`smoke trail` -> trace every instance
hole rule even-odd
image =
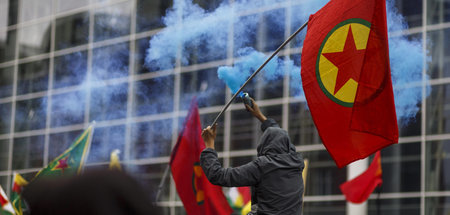
[[[237,1],[232,5],[223,3],[216,10],[209,12],[187,0],[179,0],[174,2],[174,6],[163,20],[167,28],[150,40],[150,47],[147,52],[146,65],[163,69],[172,68],[177,57],[177,47],[184,49],[180,58],[183,65],[188,63],[189,52],[188,48],[193,44],[202,44],[208,50],[207,54],[217,52],[226,49],[227,34],[230,25],[234,25],[234,48],[235,56],[241,59],[232,66],[224,66],[219,68],[217,72],[220,79],[224,81],[234,93],[245,81],[262,63],[268,56],[247,46],[255,46],[255,36],[258,29],[258,25],[261,21],[256,14],[242,17],[237,16],[240,12],[287,2],[274,0],[258,1]],[[406,84],[415,83],[420,83],[422,79],[423,59],[422,40],[410,40],[405,36],[396,36],[389,39],[392,78],[395,89],[394,93],[398,118],[407,121],[416,114],[419,109],[417,105],[421,100],[421,87],[402,89]],[[294,64],[290,58],[281,59],[276,57],[266,66],[260,77],[263,81],[268,82],[280,79],[287,73],[291,76],[290,86],[294,96],[304,96],[301,88],[300,71],[299,66]],[[291,20],[294,29],[299,26],[313,13],[322,7],[327,1],[307,1],[292,7],[293,13]],[[393,0],[387,0],[387,16],[389,33],[402,31],[408,28],[403,16],[395,9]],[[284,29],[285,21],[276,10],[270,10],[266,12],[270,18],[270,29]],[[294,45],[301,44],[303,39],[301,34]]]

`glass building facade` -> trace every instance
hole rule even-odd
[[[18,172],[28,179],[66,149],[77,136],[95,119],[96,125],[87,164],[87,169],[104,168],[108,165],[110,152],[115,149],[121,150],[120,157],[126,169],[146,185],[157,187],[168,164],[171,150],[176,141],[192,97],[214,85],[216,90],[208,98],[198,97],[202,124],[209,125],[232,94],[222,81],[217,78],[217,67],[232,64],[236,59],[232,26],[227,36],[229,42],[223,52],[205,56],[202,46],[192,46],[187,56],[188,62],[174,61],[175,68],[162,70],[144,66],[150,39],[164,28],[162,17],[173,4],[173,0],[0,0],[0,185],[5,188],[11,188],[13,172]],[[400,143],[382,150],[383,183],[379,205],[382,214],[447,215],[450,211],[450,0],[396,0],[395,5],[408,23],[409,29],[398,33],[423,40],[423,52],[432,57],[423,73],[423,82],[410,84],[409,88],[421,88],[423,101],[417,105],[420,109],[413,120],[399,123]],[[338,186],[348,179],[349,168],[338,169],[321,142],[304,99],[294,96],[290,86],[290,76],[272,82],[268,88],[264,83],[254,82],[248,89],[260,104],[263,113],[277,120],[282,127],[288,131],[294,144],[310,162],[308,172],[304,202],[304,214],[348,214],[348,206]],[[257,142],[260,135],[259,123],[246,112],[242,104],[233,104],[219,121],[216,147],[224,166],[238,166],[255,159]],[[301,7],[302,0],[285,0],[276,5],[242,12],[241,17],[256,16],[260,20],[253,39],[248,45],[262,52],[271,53],[299,26],[291,21],[296,14],[296,7]],[[159,203],[165,214],[185,214],[172,179],[168,176]],[[280,57],[293,59],[296,65],[300,65],[301,45],[297,40],[280,52]],[[285,22],[282,31],[271,31],[269,13],[275,12]],[[222,0],[193,0],[203,8],[211,12],[221,4]],[[377,214],[376,196],[371,196],[367,205],[367,214]],[[425,84],[425,74],[429,75],[429,88]]]

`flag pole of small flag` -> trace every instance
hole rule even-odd
[[[390,70],[386,16],[386,0],[332,0],[316,13],[310,16],[308,23],[308,29],[304,43],[301,62],[301,73],[304,92],[314,121],[324,145],[340,169],[352,162],[366,157],[387,146],[398,142],[398,129]]]
[[[119,156],[120,150],[116,149],[111,152],[110,158],[109,169],[112,170],[117,170],[121,171],[122,169],[119,159]]]
[[[176,144],[171,154],[170,165],[172,174],[178,194],[188,215],[229,215],[233,212],[226,199],[220,186],[213,185],[209,182],[200,165],[200,153],[205,148],[205,144],[201,136],[201,126],[197,103],[195,98],[191,101],[191,106],[188,115],[185,120],[185,124],[183,129],[179,136]]]
[[[0,187],[0,207],[1,205],[0,211],[0,215],[14,215],[15,213],[14,209],[11,203],[6,195],[6,194],[1,186]]]
[[[23,209],[25,206],[22,199],[21,198],[21,193],[24,186],[28,185],[28,181],[23,178],[19,173],[15,173],[14,175],[13,182],[11,197],[12,205],[16,214],[18,215],[22,215],[23,213]]]
[[[44,168],[37,173],[33,180],[38,179],[42,177],[63,176],[67,176],[79,174],[84,166],[84,163],[87,157],[91,142],[93,131],[93,125],[91,125],[81,134],[67,150],[57,157]]]
[[[362,203],[367,200],[370,195],[377,186],[381,186],[382,182],[382,175],[381,160],[380,151],[376,152],[376,153],[372,162],[366,171],[361,174],[353,179],[344,183],[339,186],[341,190],[347,200],[353,203]]]

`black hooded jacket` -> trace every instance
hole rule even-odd
[[[273,215],[279,214],[290,215],[300,215],[302,210],[303,180],[301,176],[304,166],[303,157],[295,151],[295,147],[291,143],[287,132],[281,129],[277,123],[272,119],[268,119],[261,124],[262,131],[264,132],[257,147],[257,159],[251,162],[241,166],[232,168],[223,168],[218,159],[217,153],[214,149],[206,148],[201,154],[200,159],[201,165],[207,177],[212,184],[229,187],[246,186],[251,186],[252,194],[252,204],[258,204],[258,215],[268,214]]]

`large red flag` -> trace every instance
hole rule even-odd
[[[179,196],[182,201],[188,215],[228,215],[233,212],[227,201],[220,186],[213,185],[209,182],[200,165],[199,160],[201,151],[205,148],[205,144],[201,136],[201,124],[196,100],[194,99],[191,104],[190,110],[186,118],[184,127],[178,138],[177,143],[172,151],[170,164],[172,173],[176,186],[177,191]]]
[[[316,13],[310,16],[308,24],[308,31],[304,43],[301,62],[302,66],[301,73],[304,91],[311,113],[324,145],[340,168],[356,160],[364,158],[386,146],[398,142],[398,131],[390,72],[386,17],[385,0],[332,0]]]
[[[382,184],[382,173],[380,152],[378,151],[375,156],[371,164],[367,170],[363,173],[355,178],[340,185],[340,189],[345,196],[347,200],[353,203],[361,203],[367,200],[370,195],[377,186]]]

